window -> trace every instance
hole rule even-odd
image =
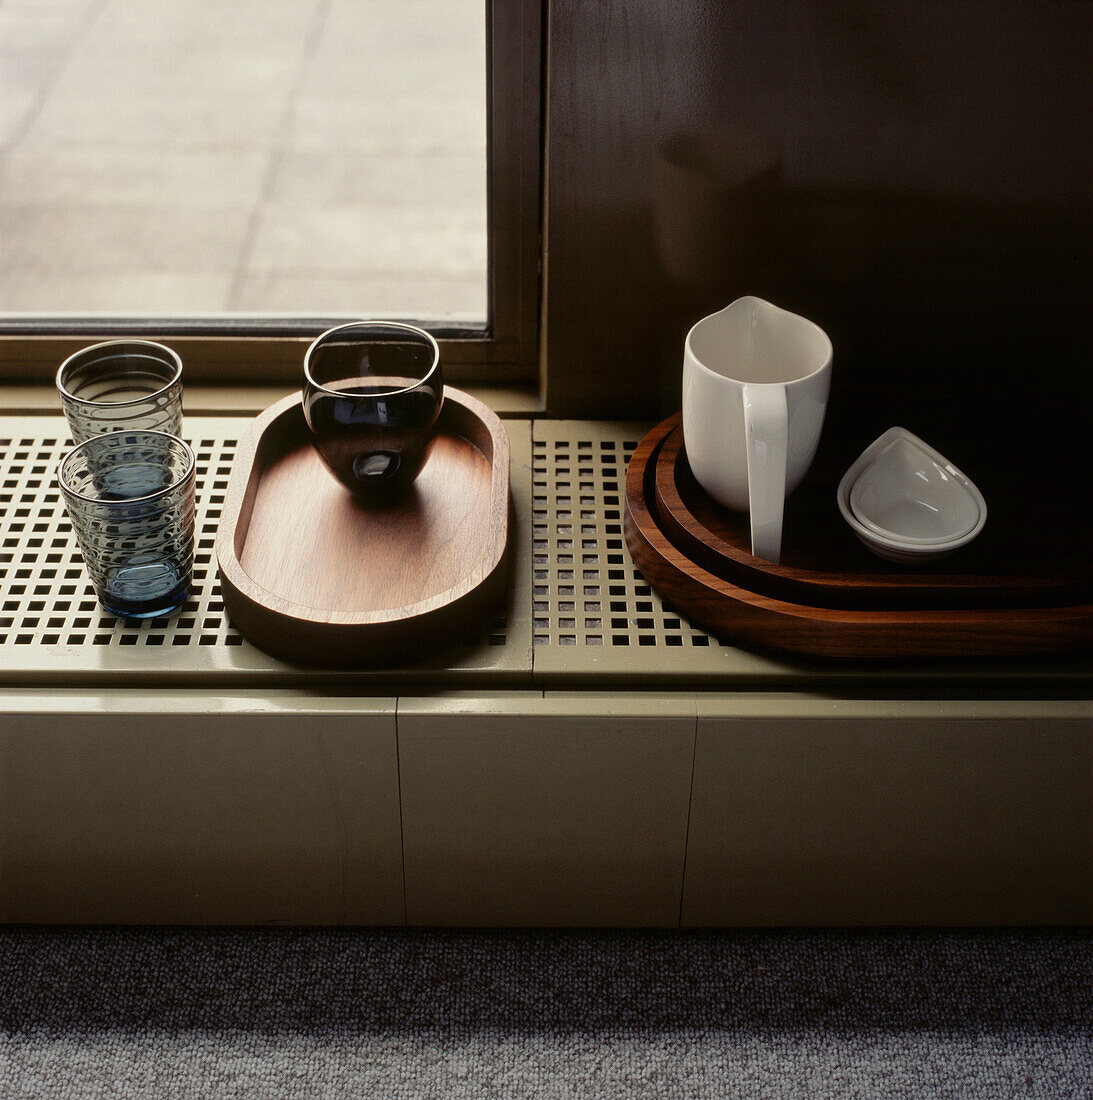
[[[0,371],[9,378],[45,380],[68,351],[95,339],[138,333],[174,342],[191,378],[296,381],[305,343],[329,325],[365,315],[420,321],[440,338],[452,380],[535,380],[537,343],[539,167],[539,5],[537,0],[283,0],[225,5],[205,0],[71,0],[64,5],[3,7],[0,19],[0,134]]]

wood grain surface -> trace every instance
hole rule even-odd
[[[508,528],[509,445],[504,427],[488,407],[460,391],[447,388],[436,442],[427,464],[407,494],[382,508],[362,505],[328,472],[313,448],[297,394],[263,412],[241,446],[229,484],[217,539],[217,555],[226,607],[233,624],[257,646],[294,663],[337,667],[406,662],[473,633],[503,588]]]
[[[876,659],[936,656],[970,657],[1073,652],[1093,645],[1093,605],[1087,597],[1081,602],[1056,606],[959,607],[931,606],[927,587],[915,607],[828,607],[781,598],[754,590],[740,575],[728,580],[695,561],[669,537],[656,518],[657,467],[661,448],[676,425],[671,417],[647,434],[635,451],[627,470],[625,530],[627,545],[636,564],[659,595],[697,625],[744,644],[819,657]]]
[[[654,456],[652,511],[659,527],[680,550],[706,570],[765,594],[818,606],[906,609],[953,607],[1005,607],[1066,605],[1093,600],[1093,563],[1076,539],[1066,555],[1056,546],[1037,554],[1027,526],[1015,531],[1007,520],[1015,511],[1000,507],[976,542],[941,560],[911,567],[881,560],[861,545],[839,512],[836,497],[838,474],[810,473],[786,501],[781,561],[775,564],[750,554],[749,516],[720,506],[698,485],[687,461],[680,413],[659,424],[654,438],[662,440]]]

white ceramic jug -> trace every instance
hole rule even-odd
[[[830,339],[815,323],[755,297],[744,297],[695,324],[686,337],[683,374],[683,423],[686,454],[696,480],[716,502],[733,509],[750,513],[752,555],[779,562],[785,497],[801,482],[815,455],[826,411],[833,354]]]

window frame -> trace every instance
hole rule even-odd
[[[543,3],[539,0],[486,0],[488,154],[487,158],[488,316],[485,325],[420,322],[438,337],[448,380],[462,383],[539,385],[541,159]],[[51,380],[59,363],[74,351],[95,341],[137,336],[171,343],[181,354],[191,382],[237,385],[297,382],[305,348],[321,331],[353,318],[341,313],[327,316],[277,317],[206,315],[103,317],[60,314],[0,317],[0,382],[41,383]]]

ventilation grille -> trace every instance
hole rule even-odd
[[[590,427],[573,425],[575,437],[533,440],[533,585],[534,645],[539,646],[710,646],[710,635],[690,625],[678,614],[658,600],[630,559],[623,536],[623,486],[627,465],[639,439],[580,438]]]
[[[677,681],[721,677],[733,672],[778,672],[781,666],[735,648],[729,640],[712,637],[658,597],[634,565],[624,539],[625,483],[627,465],[647,427],[639,424],[590,421],[536,421],[532,443],[533,633],[535,673],[546,682],[613,679]]]
[[[593,421],[509,421],[513,522],[510,543],[511,580],[508,604],[463,649],[446,653],[431,663],[404,669],[322,672],[289,667],[252,646],[230,625],[220,593],[215,556],[216,530],[239,439],[251,422],[237,418],[186,418],[185,433],[198,455],[198,526],[194,592],[181,614],[137,624],[106,616],[97,603],[55,484],[55,467],[69,444],[64,419],[57,417],[0,417],[0,683],[77,685],[184,683],[206,686],[258,683],[287,687],[321,680],[359,691],[361,683],[389,681],[504,687],[622,686],[803,687],[891,679],[892,668],[800,662],[738,648],[730,639],[711,636],[659,599],[632,563],[623,535],[626,467],[647,426]],[[1012,668],[918,662],[903,675],[945,677],[982,687],[992,678],[1012,688]],[[1028,668],[1029,676],[1088,678],[1088,661]]]
[[[138,622],[114,618],[99,606],[56,483],[56,467],[72,443],[63,417],[0,418],[0,677],[5,682],[98,683],[102,681],[174,682],[190,679],[202,684],[259,679],[290,683],[298,679],[385,678],[391,672],[320,673],[289,668],[251,645],[229,622],[220,591],[215,553],[216,532],[240,437],[250,423],[232,418],[187,418],[183,434],[197,455],[195,562],[192,595],[178,615]],[[398,673],[427,679],[488,673],[492,676],[530,678],[530,641],[522,645],[515,594],[524,586],[514,583],[514,601],[482,626],[482,639],[470,640],[466,652],[450,655],[448,663]],[[527,568],[514,552],[514,571]]]
[[[218,587],[214,548],[217,525],[237,446],[236,438],[188,438],[197,458],[198,513],[196,518],[194,583],[190,598],[178,616],[133,623],[106,614],[98,603],[56,484],[56,466],[73,441],[65,434],[0,436],[0,514],[3,518],[0,576],[3,598],[0,608],[0,647],[134,647],[240,646],[245,639],[228,624]]]
[[[399,680],[538,687],[614,683],[724,680],[725,675],[779,675],[785,667],[709,636],[659,600],[632,563],[623,535],[626,464],[644,433],[644,426],[590,421],[510,421],[507,426],[512,444],[511,480],[514,518],[510,547],[511,584],[508,604],[462,651],[446,653],[434,663],[405,669],[323,672],[288,667],[251,645],[229,622],[220,593],[215,556],[216,530],[238,443],[249,422],[235,418],[186,418],[184,434],[197,453],[197,533],[193,595],[179,615],[135,624],[109,616],[98,605],[55,483],[56,465],[70,444],[62,416],[0,418],[0,554],[0,682],[78,685],[111,683],[278,684]]]

